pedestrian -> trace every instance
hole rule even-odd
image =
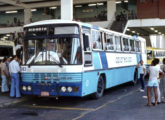
[[[145,65],[143,64],[143,60],[140,60],[139,65],[138,63],[137,68],[139,68],[140,76],[141,87],[140,92],[144,92],[145,88],[144,78],[145,74]]]
[[[163,96],[162,102],[165,102],[165,76],[163,76],[161,80],[162,82],[162,98]],[[164,73],[165,73],[165,57],[162,62],[163,62],[163,64],[161,68]]]
[[[154,59],[152,62],[150,67],[149,68],[149,79],[147,85],[147,93],[148,101],[147,106],[151,106],[151,91],[153,88],[155,100],[154,103],[155,107],[156,106],[158,101],[158,95],[157,90],[159,85],[158,80],[159,73],[162,73],[163,74],[160,68],[160,67],[157,66],[158,62],[159,64],[159,59]]]
[[[14,59],[10,62],[9,67],[9,69],[11,77],[11,84],[10,97],[14,97],[19,98],[21,97],[20,90],[20,78],[19,80],[20,76],[19,78],[20,67],[18,62],[19,60],[19,59],[16,55],[12,58]]]
[[[161,102],[161,97],[160,86],[159,88],[160,84],[160,76],[157,76],[158,80],[157,78],[158,82],[157,92],[158,98],[157,103],[160,104]],[[159,59],[155,59],[155,61],[157,65],[156,66],[160,68],[160,65],[158,65],[159,63]],[[152,98],[152,104],[154,104],[155,99],[154,95],[152,95],[151,100]],[[153,91],[151,92],[153,93]]]
[[[8,84],[7,80],[9,76],[9,74],[7,66],[7,59],[5,56],[1,63],[1,75],[2,81],[1,85],[2,83],[1,88],[1,92],[8,92],[9,91]]]
[[[7,64],[6,62],[7,67],[7,71],[9,75],[8,80],[8,86],[12,85],[11,84],[11,82],[9,70],[9,65],[11,61],[11,57],[8,56],[7,59]]]

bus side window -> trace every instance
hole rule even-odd
[[[89,40],[89,36],[84,34],[83,35],[84,49],[85,53],[84,51],[84,56],[85,66],[89,66],[92,65],[92,55],[91,51],[88,50],[90,50],[89,47],[90,49]]]
[[[129,51],[129,42],[127,38],[123,38],[123,50],[125,51]]]
[[[84,66],[91,66],[92,64],[92,55],[91,46],[91,42],[90,37],[91,39],[90,34],[90,29],[84,28],[83,29],[83,42],[84,46],[83,44],[84,50],[84,64],[85,62]]]
[[[114,50],[114,46],[113,35],[110,34],[106,34],[105,46],[106,50]]]
[[[93,45],[93,49],[102,50],[103,46],[102,48],[102,45],[101,32],[94,30],[92,30],[92,35]]]
[[[135,51],[135,45],[134,40],[131,40],[130,38],[130,47],[131,51]]]
[[[89,36],[85,34],[83,34],[83,38],[84,46],[84,51],[88,51],[90,47],[89,44]]]
[[[137,52],[141,52],[141,48],[140,41],[136,41],[136,50]]]
[[[115,36],[115,43],[116,49],[117,51],[121,51],[121,37],[117,36]]]

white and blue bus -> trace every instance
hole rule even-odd
[[[81,97],[92,94],[96,98],[102,97],[104,90],[130,81],[136,83],[139,75],[137,69],[136,71],[136,66],[142,58],[146,65],[146,43],[145,39],[141,38],[134,38],[130,36],[108,30],[95,26],[85,23],[71,21],[57,20],[46,20],[42,21],[33,23],[24,26],[24,31],[25,35],[24,42],[23,64],[21,68],[22,77],[21,90],[23,94],[45,96],[77,96]]]

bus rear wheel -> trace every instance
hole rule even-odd
[[[96,93],[93,94],[93,98],[98,99],[102,97],[104,92],[105,87],[105,83],[103,77],[101,75],[98,80],[97,90]]]

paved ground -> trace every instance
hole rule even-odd
[[[147,94],[145,93],[138,92],[139,86],[140,85],[134,86],[129,85],[131,84],[126,84],[107,90],[105,93],[104,97],[98,100],[94,100],[89,97],[81,98],[66,97],[60,98],[57,100],[54,98],[47,98],[29,97],[25,97],[22,99],[16,100],[18,99],[12,99],[12,100],[6,95],[0,95],[0,104],[2,104],[1,100],[4,98],[5,100],[3,101],[8,101],[9,104],[11,102],[11,104],[4,106],[3,105],[0,109],[0,113],[1,117],[0,118],[5,118],[5,120],[164,120],[165,118],[165,104],[161,104],[155,107],[153,106],[149,107],[145,106],[147,102],[147,98],[142,98]],[[13,100],[18,102],[13,103],[12,104]]]

